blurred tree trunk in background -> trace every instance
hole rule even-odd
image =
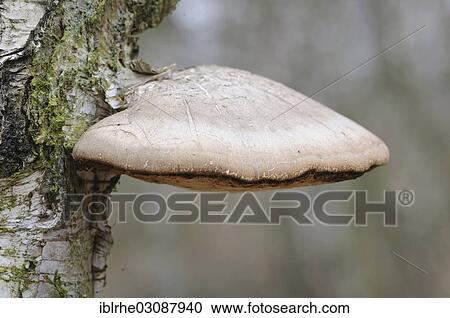
[[[111,114],[121,99],[121,82],[119,78],[137,53],[136,34],[149,27],[155,27],[174,7],[177,0],[0,0],[0,297],[94,296],[101,294],[105,281],[106,259],[112,243],[110,229],[105,220],[93,224],[84,219],[81,212],[71,212],[66,208],[65,195],[71,193],[83,193],[88,188],[78,176],[70,152],[83,131],[98,119]],[[102,190],[109,191],[114,184],[114,178]],[[90,186],[89,191],[100,190]]]

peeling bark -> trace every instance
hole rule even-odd
[[[111,232],[106,220],[91,222],[82,217],[82,211],[72,211],[67,207],[66,194],[109,191],[117,180],[114,176],[93,173],[91,182],[80,178],[71,156],[71,149],[82,133],[97,120],[112,113],[121,106],[123,79],[136,76],[128,69],[137,53],[137,33],[157,25],[174,7],[177,0],[0,0],[0,297],[59,297],[76,296],[87,297],[100,295],[105,282],[106,260],[112,243]],[[103,179],[104,189],[99,189],[93,180]]]

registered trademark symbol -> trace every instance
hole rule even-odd
[[[397,197],[400,204],[404,206],[410,206],[413,204],[414,200],[414,193],[410,190],[402,190],[398,192],[398,196]]]

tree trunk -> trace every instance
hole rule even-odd
[[[110,192],[117,178],[110,176],[102,176],[93,170],[89,180],[81,179],[71,156],[71,150],[81,134],[94,122],[112,113],[121,106],[123,78],[134,76],[128,68],[137,52],[136,34],[149,27],[155,27],[174,7],[177,0],[0,0],[0,297],[98,296],[105,285],[106,259],[112,243],[110,228],[105,220],[89,223],[80,209],[73,211],[68,208],[66,195],[98,191]]]

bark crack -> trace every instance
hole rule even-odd
[[[100,117],[115,112],[104,100],[109,87],[117,87],[117,94],[112,97],[120,101],[120,92],[124,90],[119,76],[120,70],[132,60],[137,51],[135,33],[156,25],[174,8],[176,0],[61,0],[57,1],[23,0],[0,0],[0,297],[88,297],[101,295],[106,279],[107,257],[112,245],[111,229],[106,218],[93,221],[86,218],[82,210],[69,206],[68,194],[84,195],[95,192],[110,193],[118,177],[101,171],[93,172],[94,185],[80,178],[71,154],[72,147],[84,131]]]

